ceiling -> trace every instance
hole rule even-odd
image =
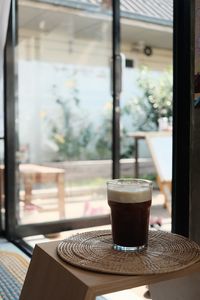
[[[97,13],[97,14],[84,11],[75,10],[64,8],[58,11],[57,7],[47,5],[46,7],[41,7],[38,3],[38,7],[24,4],[19,6],[19,28],[22,29],[29,30],[33,36],[42,33],[48,34],[52,33],[62,33],[66,36],[69,36],[73,39],[100,40],[105,37],[107,38],[111,37],[111,17],[106,14],[105,15]],[[158,48],[167,49],[172,49],[172,27],[146,23],[142,21],[127,20],[123,17],[121,20],[121,36],[122,42],[133,44],[136,44],[142,41],[147,45]],[[22,40],[23,36],[20,37]]]

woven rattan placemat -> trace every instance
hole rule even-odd
[[[60,242],[57,247],[57,252],[60,258],[68,263],[69,263],[80,268],[99,272],[124,275],[137,275],[166,273],[182,269],[200,260],[200,247],[194,242],[182,236],[162,231],[150,231],[149,236],[149,244],[147,250],[140,253],[130,252],[122,252],[112,249],[112,239],[111,232],[107,230],[102,230],[98,231],[93,231],[77,234],[66,239]]]

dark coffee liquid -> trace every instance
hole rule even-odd
[[[110,201],[109,199],[108,203],[111,209],[112,234],[114,244],[127,247],[135,247],[145,245],[147,245],[148,241],[148,236],[149,216],[150,212],[151,200],[139,203],[125,203]]]

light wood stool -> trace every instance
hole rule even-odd
[[[96,296],[110,293],[145,285],[153,284],[154,289],[154,299],[160,299],[156,297],[156,286],[154,283],[170,280],[169,282],[183,277],[186,282],[188,278],[183,276],[190,276],[192,273],[200,271],[200,262],[196,263],[189,267],[182,270],[163,274],[135,276],[129,276],[113,275],[87,271],[85,270],[74,267],[64,262],[57,256],[56,249],[59,241],[55,241],[36,245],[24,284],[21,295],[20,300],[94,300]],[[165,294],[163,299],[187,299],[185,298],[170,298]],[[178,290],[174,289],[174,293],[178,293]],[[195,298],[189,298],[195,300]]]

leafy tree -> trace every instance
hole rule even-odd
[[[135,130],[147,131],[154,130],[158,129],[158,122],[159,118],[164,117],[168,118],[172,116],[172,71],[171,69],[165,72],[158,77],[153,76],[151,72],[147,68],[143,68],[140,73],[137,82],[141,92],[141,95],[132,99],[125,106],[123,110],[123,114],[131,115],[132,120],[132,124]]]

